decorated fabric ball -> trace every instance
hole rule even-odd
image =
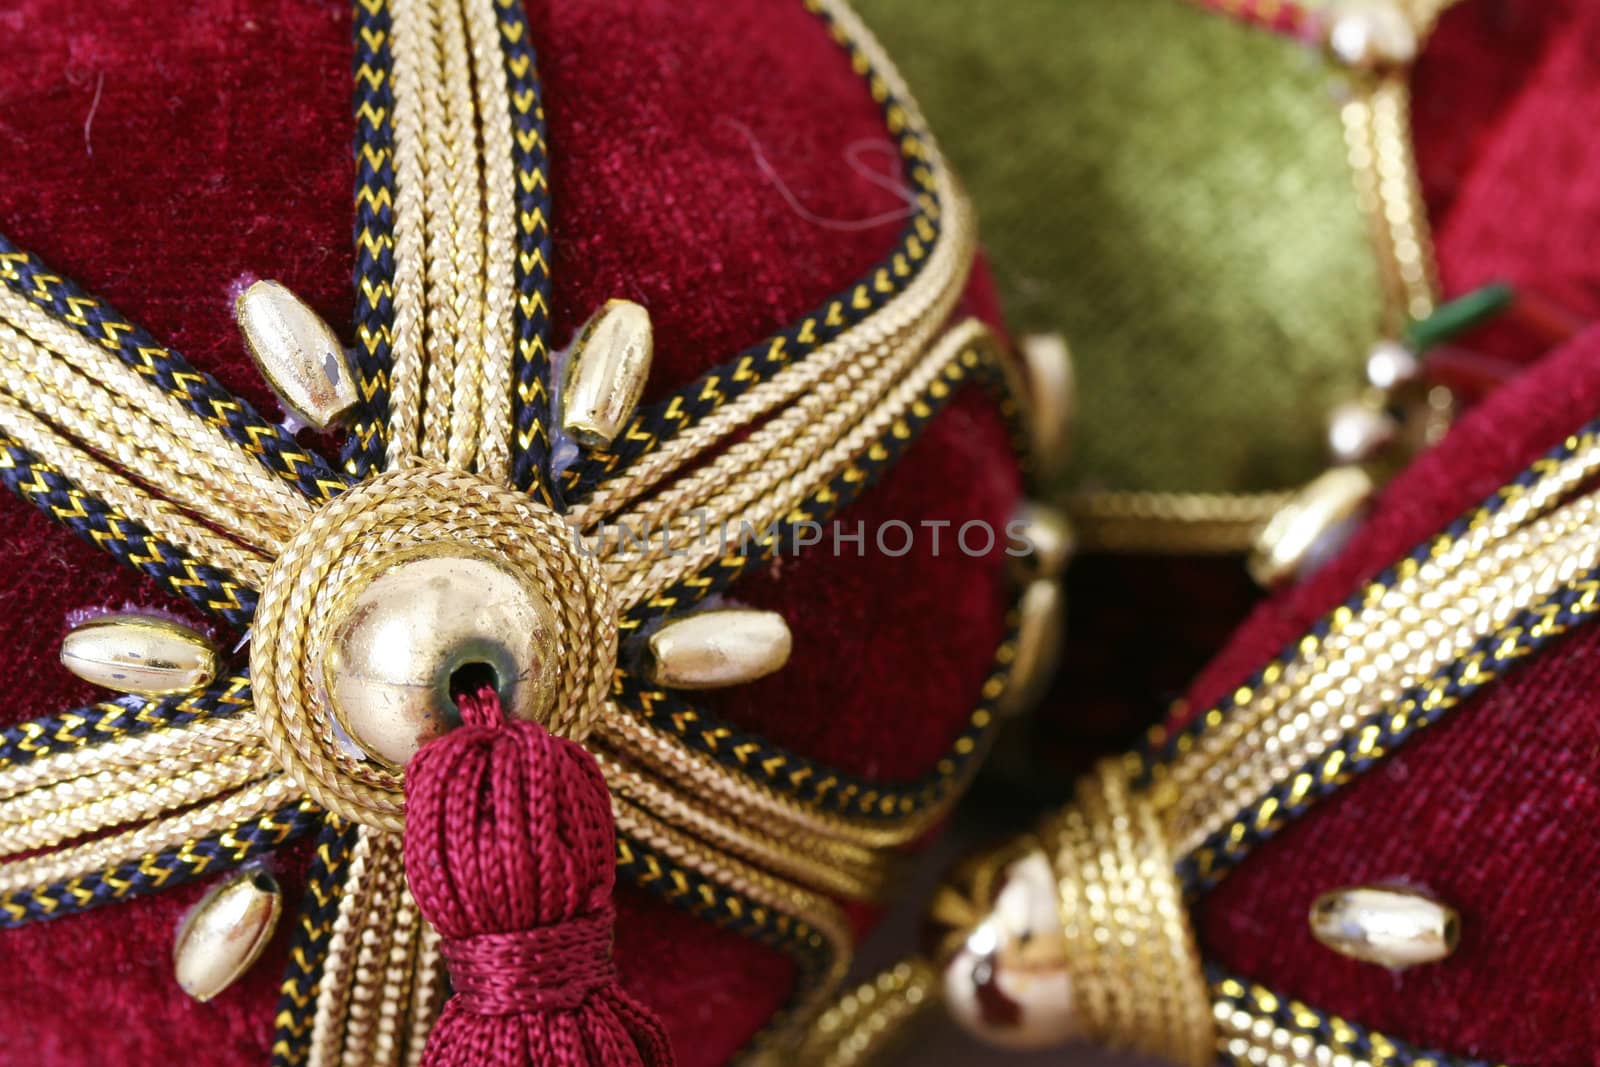
[[[974,20],[952,7],[869,0],[863,8],[896,54],[978,202],[1008,319],[1019,333],[1060,331],[1071,346],[1083,404],[1058,484],[1087,562],[1068,573],[1073,615],[1058,689],[1021,749],[1048,757],[1036,791],[1046,793],[1090,750],[1126,744],[1174,699],[1261,594],[1240,561],[1295,491],[1329,467],[1361,461],[1367,477],[1345,473],[1323,488],[1330,536],[1283,538],[1251,568],[1273,586],[1322,559],[1370,501],[1370,491],[1461,411],[1541,355],[1589,314],[1579,249],[1551,236],[1569,231],[1590,196],[1582,183],[1563,180],[1559,153],[1529,143],[1566,105],[1522,94],[1552,43],[1578,30],[1567,6],[1525,10],[1491,0],[1446,4],[1014,3]],[[1387,169],[1400,219],[1410,211],[1422,262],[1437,261],[1439,308],[1423,332],[1388,283],[1395,261],[1374,229],[1366,125],[1379,87],[1390,108]],[[1380,9],[1407,10],[1423,29],[1414,65],[1378,70],[1343,60],[1329,40],[1353,25],[1386,21]],[[1440,340],[1435,331],[1475,302],[1480,312],[1506,296],[1486,326]],[[1017,777],[1029,762],[1002,749],[997,758]]]
[[[15,5],[0,14],[10,60],[0,77],[0,475],[17,498],[0,504],[0,585],[8,617],[0,757],[0,1050],[0,1060],[35,1063],[416,1063],[459,950],[439,941],[409,893],[399,842],[406,821],[405,759],[450,728],[466,696],[585,744],[605,775],[616,825],[615,972],[624,995],[660,1021],[680,1064],[711,1064],[782,1043],[821,1006],[881,904],[895,855],[938,823],[983,751],[1020,650],[1007,525],[1018,512],[1022,400],[974,245],[971,211],[888,60],[842,4],[702,3],[296,0],[292,3]]]
[[[1585,119],[1600,89],[1590,58],[1600,25],[1592,5],[1527,10],[1470,1],[1446,12],[1415,78],[1420,150],[1438,166],[1428,184],[1447,288],[1505,279],[1528,300],[1472,339],[1481,400],[1381,492],[1340,553],[1262,604],[1194,680],[1179,708],[1147,742],[1079,779],[1070,804],[1041,818],[1034,832],[954,876],[934,908],[943,935],[931,963],[954,1013],[970,1030],[1000,1044],[1052,1045],[1062,1032],[1187,1063],[1589,1064],[1596,1030],[1587,984],[1572,982],[1596,948],[1590,923],[1597,794],[1592,686],[1597,546],[1593,520],[1600,360],[1593,241],[1597,183],[1567,166],[1592,154]],[[1460,109],[1446,113],[1436,101],[1453,93]]]

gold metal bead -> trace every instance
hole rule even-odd
[[[940,969],[945,1004],[951,1016],[968,1032],[990,1044],[1016,1050],[1049,1048],[1083,1036],[1083,1021],[1074,1003],[1075,990],[1057,897],[1058,889],[1048,858],[1034,842],[966,865],[934,896],[929,923],[937,943],[931,946]]]
[[[615,299],[609,301],[585,324],[566,359],[560,402],[562,430],[587,448],[606,448],[624,428],[640,398],[649,373],[654,349],[650,313],[642,306],[629,300]]]
[[[1027,546],[1026,554],[1013,557],[1014,570],[1019,580],[1028,581],[1040,578],[1060,578],[1076,549],[1076,536],[1066,514],[1059,509],[1034,501],[1025,503],[1007,532],[1017,534],[1009,540],[1020,541]]]
[[[1036,465],[1043,475],[1048,476],[1059,470],[1066,458],[1069,436],[1075,412],[1076,396],[1075,370],[1069,346],[1062,334],[1030,334],[1019,339],[1019,349],[1027,376],[1028,416],[1031,450]]]
[[[281,912],[281,891],[269,873],[259,870],[238,873],[211,890],[188,914],[177,932],[173,953],[175,977],[180,987],[193,998],[204,1003],[219,994],[250,968],[270,940]]]
[[[1031,708],[1043,695],[1055,673],[1064,629],[1065,595],[1058,580],[1041,578],[1031,582],[1019,600],[1019,625],[1007,688],[1000,700],[998,710],[1005,715],[1019,714]]]
[[[1340,889],[1320,896],[1312,905],[1309,918],[1311,931],[1319,942],[1342,955],[1396,970],[1446,959],[1455,949],[1459,938],[1460,918],[1454,909],[1420,893],[1404,888],[1380,886],[1359,886]]]
[[[781,669],[789,659],[792,642],[790,630],[784,618],[775,612],[741,608],[728,608],[702,611],[668,623],[649,636],[644,672],[651,683],[671,688],[696,690],[726,687],[749,682]]]
[[[235,316],[247,347],[267,381],[287,409],[305,424],[321,431],[336,422],[356,405],[360,395],[339,339],[319,315],[282,284],[265,279],[252,284],[236,299]]]
[[[1421,363],[1415,352],[1399,342],[1385,340],[1377,343],[1369,352],[1366,365],[1366,375],[1370,384],[1386,393],[1411,384],[1421,377]]]
[[[1339,404],[1330,412],[1327,430],[1328,453],[1336,464],[1360,463],[1372,459],[1395,442],[1400,429],[1394,418],[1375,405],[1357,400]]]
[[[77,677],[104,688],[149,696],[161,696],[191,691],[206,686],[217,677],[220,655],[203,635],[184,625],[157,616],[125,613],[100,616],[78,625],[65,636],[60,651],[61,663]]]
[[[509,715],[534,720],[552,704],[560,664],[549,662],[556,624],[553,609],[523,575],[499,560],[456,547],[448,555],[420,553],[402,557],[364,583],[358,583],[334,611],[322,669],[335,719],[363,754],[393,767],[402,767],[421,745],[455,726],[453,690],[464,668],[487,670]]]
[[[1417,28],[1396,0],[1341,0],[1331,6],[1326,15],[1326,45],[1329,53],[1346,68],[1362,72],[1390,71],[1406,66],[1415,60],[1420,46]]]
[[[1376,487],[1370,475],[1358,466],[1339,466],[1328,470],[1297,492],[1269,521],[1258,536],[1247,562],[1249,573],[1261,586],[1272,587],[1296,576],[1303,577],[1336,553],[1346,540]]]

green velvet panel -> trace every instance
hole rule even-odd
[[[1379,297],[1375,270],[1345,159],[1338,110],[1340,79],[1310,48],[1170,0],[859,0],[858,6],[896,59],[979,206],[981,226],[1014,330],[1065,332],[1077,358],[1082,406],[1067,485],[1072,488],[1244,491],[1297,485],[1322,469],[1324,412],[1359,389],[1363,356],[1377,329]]]

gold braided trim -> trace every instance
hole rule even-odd
[[[1090,1037],[1109,1047],[1127,1049],[1197,1067],[1210,1063],[1215,1045],[1211,998],[1174,871],[1173,858],[1162,824],[1148,797],[1133,790],[1123,762],[1108,758],[1079,781],[1075,802],[1046,820],[1039,833],[1056,876],[1076,1005]]]
[[[144,781],[149,765],[165,763],[173,767],[188,766],[232,753],[259,741],[258,729],[248,715],[204,719],[180,727],[158,729],[44,756],[23,764],[13,765],[0,772],[0,801],[60,783],[104,773],[112,776],[107,782]]]
[[[145,527],[158,538],[186,549],[196,560],[231,573],[250,586],[258,585],[265,577],[267,561],[263,554],[224,537],[168,501],[154,495],[95,459],[16,403],[9,395],[0,391],[0,426],[34,455],[91,494]]]
[[[0,322],[0,388],[19,406],[122,470],[140,472],[146,482],[177,505],[207,519],[226,533],[261,551],[276,550],[298,521],[309,515],[309,505],[294,489],[128,368],[73,332],[71,345],[53,351]],[[167,405],[175,421],[188,420],[192,425],[175,429],[147,419],[144,403]],[[18,427],[19,438],[30,434],[30,427]]]
[[[608,704],[596,728],[594,740],[708,806],[771,832],[779,828],[821,836],[871,850],[893,848],[913,840],[946,814],[947,806],[941,805],[905,822],[878,822],[841,816],[811,808],[731,770],[704,753],[693,750],[677,738],[655,731],[614,704]]]
[[[119,768],[27,793],[0,804],[0,857],[52,846],[108,828],[127,825],[215,798],[261,779],[275,771],[277,765],[269,752],[260,747],[250,747],[202,761],[157,762],[137,771]]]
[[[501,485],[508,479],[511,414],[511,344],[515,257],[511,107],[501,60],[498,19],[491,0],[399,0],[394,5],[392,44],[395,70],[396,263],[388,460],[391,469],[416,461],[476,472]]]
[[[551,661],[564,665],[556,675],[556,700],[545,726],[558,735],[582,741],[609,695],[616,659],[616,607],[597,561],[581,551],[558,515],[532,498],[459,471],[414,467],[383,473],[325,505],[274,564],[260,599],[251,643],[256,715],[263,737],[285,768],[321,806],[354,821],[395,832],[403,828],[403,773],[349,753],[340,742],[323,682],[320,650],[328,648],[328,628],[341,596],[405,555],[431,545],[480,548],[527,574],[555,613]]]
[[[1292,496],[1291,492],[1227,493],[1130,491],[1096,491],[1071,494],[1065,501],[1080,551],[1168,555],[1227,555],[1247,553],[1260,530]]]
[[[139,472],[164,493],[259,549],[272,549],[309,514],[310,505],[290,486],[159,387],[34,302],[6,287],[0,287],[0,373],[0,381],[17,402],[126,470]]]
[[[0,895],[67,880],[179,846],[185,842],[218,833],[233,824],[290,805],[304,796],[299,787],[282,775],[276,773],[213,802],[149,823],[136,829],[53,852],[0,865]]]
[[[1304,638],[1295,657],[1269,665],[1256,685],[1239,689],[1233,714],[1219,715],[1200,735],[1185,735],[1176,758],[1156,772],[1176,848],[1186,854],[1273,788],[1387,707],[1397,695],[1426,678],[1512,618],[1600,560],[1600,494],[1586,495],[1553,509],[1559,497],[1600,470],[1600,442],[1587,442],[1533,485],[1457,538],[1441,542],[1423,562],[1405,565],[1394,584],[1372,588],[1358,610],[1337,609],[1325,636]]]
[[[419,446],[425,361],[424,340],[425,188],[422,147],[421,89],[428,81],[422,62],[433,54],[428,30],[428,0],[392,0],[393,115],[395,187],[394,202],[394,267],[387,466],[399,467]]]
[[[806,1038],[792,1061],[806,1067],[862,1067],[882,1060],[906,1034],[909,1027],[923,1017],[928,1008],[937,1004],[938,975],[933,966],[922,957],[913,957],[844,992],[811,1024]]]
[[[946,367],[958,359],[962,351],[986,340],[989,331],[973,319],[953,327],[917,360],[909,372],[889,377],[885,394],[864,410],[850,406],[791,437],[767,463],[704,501],[701,512],[674,523],[652,519],[654,528],[663,531],[643,553],[620,555],[615,549],[605,561],[621,603],[640,603],[710,565],[724,552],[717,539],[703,535],[707,523],[712,529],[763,530],[780,520],[833,475],[899,423],[927,391],[949,387],[938,380]]]
[[[791,1025],[802,1025],[820,1011],[823,1003],[849,970],[853,951],[853,935],[848,919],[833,901],[704,845],[624,799],[613,794],[612,810],[617,830],[747,900],[800,920],[810,928],[813,937],[827,945],[828,971],[792,1005]],[[783,1035],[773,1035],[771,1044],[782,1045]]]
[[[868,320],[761,383],[637,461],[572,510],[571,519],[586,530],[685,469],[694,460],[734,434],[757,424],[760,428],[640,506],[622,514],[617,522],[663,528],[678,519],[684,529],[700,530],[698,514],[685,523],[686,513],[700,506],[719,514],[718,494],[732,485],[768,486],[793,473],[839,439],[869,411],[887,401],[893,384],[904,380],[955,306],[970,270],[976,242],[971,208],[943,166],[934,169],[944,210],[943,226],[923,271],[904,291]],[[788,405],[787,411],[763,423],[769,415]]]
[[[478,114],[485,116],[481,125],[485,240],[481,325],[481,423],[477,439],[476,470],[485,478],[504,485],[510,479],[510,440],[513,422],[512,399],[512,339],[514,324],[516,245],[516,217],[513,193],[517,184],[513,157],[512,110],[503,64],[495,0],[463,0],[471,47]]]
[[[1396,337],[1409,319],[1426,318],[1437,302],[1438,281],[1425,207],[1422,202],[1410,128],[1408,73],[1398,72],[1375,79],[1352,78],[1351,97],[1340,109],[1348,158],[1360,207],[1366,219],[1377,259],[1385,309],[1384,331]]]
[[[442,1010],[446,996],[448,982],[441,951],[442,938],[430,924],[423,919],[412,955],[411,1000],[407,1021],[409,1029],[405,1037],[405,1055],[402,1062],[409,1067],[420,1064],[429,1031]]]
[[[711,847],[826,894],[862,901],[880,901],[889,882],[892,866],[891,857],[884,852],[866,849],[836,838],[783,825],[754,828],[747,813],[719,811],[715,803],[708,804],[697,794],[681,794],[656,782],[601,750],[593,752],[612,792],[691,835]]]

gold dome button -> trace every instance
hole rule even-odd
[[[945,1003],[952,1017],[968,1032],[993,1046],[1020,1050],[1049,1048],[1085,1035],[1083,1021],[1075,1003],[1075,989],[1058,901],[1058,888],[1049,860],[1040,848],[1030,847],[1000,858],[967,864],[934,898],[930,921],[942,943],[934,947],[940,966]]]
[[[472,684],[471,671],[495,685],[507,714],[524,719],[536,719],[553,703],[558,665],[548,661],[556,624],[552,608],[522,574],[500,560],[453,550],[451,554],[420,554],[403,557],[354,590],[333,613],[332,635],[324,660],[324,676],[335,719],[363,754],[394,767],[402,767],[422,744],[454,726],[454,691],[460,684]]]

